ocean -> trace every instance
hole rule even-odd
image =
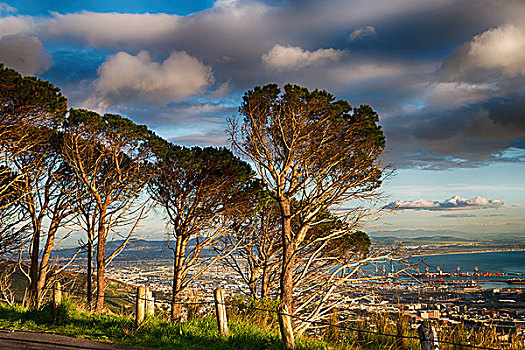
[[[423,260],[419,268],[423,273],[428,265],[430,273],[437,273],[437,266],[443,272],[456,273],[459,266],[461,273],[475,273],[477,268],[480,274],[488,272],[495,274],[506,274],[503,276],[493,276],[465,277],[453,277],[446,280],[450,281],[461,280],[474,280],[481,288],[525,288],[525,284],[514,284],[510,285],[502,281],[510,279],[521,279],[525,278],[525,251],[507,251],[503,252],[466,253],[458,254],[449,254],[414,257],[411,259]]]
[[[504,252],[495,252],[473,253],[453,254],[433,255],[418,257],[418,259],[424,259],[424,263],[429,266],[430,272],[435,272],[438,265],[441,271],[455,273],[458,266],[460,267],[462,273],[474,273],[477,266],[479,272],[483,273],[488,271],[493,273],[497,271],[501,273],[512,274],[525,274],[525,251],[506,251]]]

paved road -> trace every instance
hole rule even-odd
[[[39,332],[24,331],[18,330],[12,331],[4,329],[0,329],[0,350],[54,350],[58,349],[73,350],[134,350],[129,348],[121,347],[115,345],[83,339],[75,338],[61,335],[57,335]]]

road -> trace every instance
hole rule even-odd
[[[35,332],[18,330],[12,331],[13,330],[0,329],[0,350],[54,350],[58,349],[73,350],[133,350],[133,349],[85,339],[75,338],[61,335],[57,335],[39,332]]]

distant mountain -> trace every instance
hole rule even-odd
[[[426,241],[430,241],[434,242],[438,241],[445,242],[471,242],[482,241],[500,243],[509,243],[513,241],[520,242],[525,240],[525,233],[480,233],[476,234],[450,230],[439,230],[435,231],[418,229],[419,230],[399,230],[376,232],[369,233],[369,234],[373,241],[385,243],[398,241],[400,240],[404,242],[416,242],[420,243]]]
[[[173,259],[173,250],[168,246],[168,242],[165,240],[160,241],[156,240],[145,240],[141,239],[128,242],[126,246],[120,254],[114,259],[118,261],[137,260],[152,260]],[[78,248],[66,248],[64,249],[58,249],[53,252],[55,257],[69,258],[75,254]],[[112,253],[122,244],[123,240],[119,240],[111,243],[107,243],[106,248],[107,253],[106,256],[108,256]],[[212,248],[202,250],[201,257],[213,256],[215,252]],[[195,240],[191,239],[188,244],[188,249],[195,245]],[[84,250],[78,257],[83,258],[87,258],[87,254]],[[172,248],[174,243],[170,243]]]
[[[396,230],[392,231],[372,232],[368,234],[372,237],[386,237],[390,236],[393,237],[406,238],[427,237],[431,237],[435,236],[463,238],[467,236],[471,236],[473,235],[463,232],[459,231],[447,230],[439,230],[435,231],[418,229],[416,230]]]
[[[143,259],[147,260],[158,259],[173,259],[173,251],[168,246],[167,241],[157,241],[143,240],[141,239],[128,242],[125,248],[114,260],[132,260]],[[72,256],[79,248],[66,248],[64,249],[58,249],[53,252],[54,256],[68,258]],[[107,256],[113,252],[122,244],[123,240],[119,240],[111,243],[107,243],[106,248],[108,252]],[[77,257],[82,258],[86,258],[87,253],[83,252]]]

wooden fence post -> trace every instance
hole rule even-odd
[[[60,282],[56,281],[53,285],[53,301],[55,309],[61,305],[62,301],[61,285]]]
[[[144,319],[146,300],[146,289],[143,285],[137,288],[136,313],[136,318],[135,323],[136,327],[139,327],[141,323],[142,323]]]
[[[417,330],[419,335],[422,350],[439,350],[439,346],[437,334],[436,330],[430,320],[424,320],[420,325]]]
[[[55,281],[53,285],[53,312],[54,322],[56,322],[57,315],[58,309],[61,306],[62,302],[61,284],[57,281]]]
[[[226,337],[228,334],[227,316],[226,312],[226,308],[224,302],[224,293],[222,289],[218,288],[214,290],[214,295],[216,311],[218,326],[219,332],[222,336]]]
[[[146,314],[149,315],[153,316],[154,314],[154,299],[152,291],[147,288],[146,289]]]
[[[277,310],[278,312],[278,317],[281,334],[283,342],[283,348],[286,350],[295,350],[295,342],[292,325],[290,316],[289,311],[286,305],[282,301]]]

